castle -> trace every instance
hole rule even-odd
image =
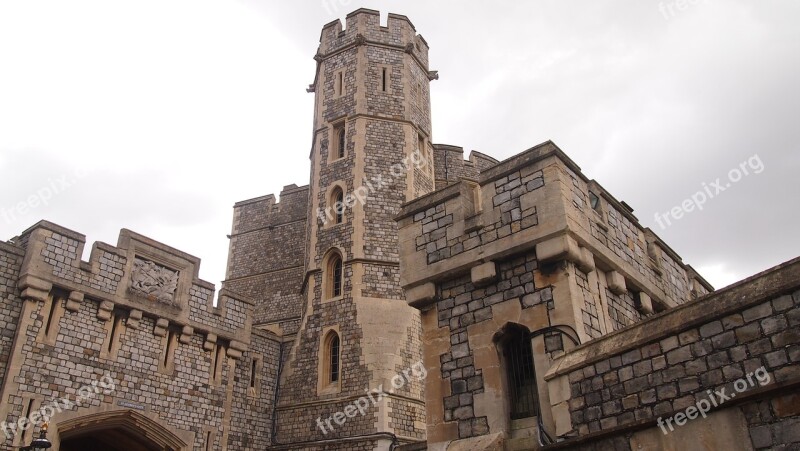
[[[308,90],[315,94],[310,184],[285,186],[278,201],[271,195],[235,203],[226,278],[215,299],[215,286],[198,278],[200,259],[123,228],[116,246],[95,242],[88,261],[82,261],[85,236],[43,220],[0,246],[0,414],[6,449],[23,446],[42,433],[60,450],[174,451],[328,449],[366,450],[579,449],[693,449],[692,438],[702,437],[705,449],[769,449],[800,444],[800,369],[800,260],[789,262],[718,293],[651,230],[640,225],[629,206],[617,200],[550,141],[501,162],[475,151],[464,161],[463,148],[432,143],[429,84],[439,76],[429,68],[428,45],[407,17],[390,13],[385,27],[376,11],[361,9],[322,27],[315,78]],[[686,424],[678,416],[725,386],[740,397]]]

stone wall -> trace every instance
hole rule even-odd
[[[225,287],[249,297],[257,302],[253,323],[257,325],[273,324],[284,333],[291,334],[296,332],[296,321],[300,318],[303,302],[300,294],[303,281],[309,188],[289,185],[282,190],[279,203],[270,195],[237,203],[234,207],[234,214]]]
[[[478,174],[486,168],[496,165],[499,161],[489,156],[473,150],[469,155],[469,159],[465,160],[463,148],[456,146],[440,144],[433,144],[434,153],[436,189],[441,189],[452,183],[457,182],[464,178],[472,180],[477,180]]]
[[[88,262],[79,260],[86,241],[83,235],[44,221],[28,229],[14,241],[26,243],[24,264],[22,250],[13,244],[0,244],[0,264],[3,298],[0,314],[3,375],[0,419],[9,424],[38,410],[41,406],[66,397],[75,403],[82,387],[91,386],[102,378],[113,381],[114,389],[79,402],[52,417],[51,439],[58,446],[60,424],[88,415],[116,410],[134,409],[166,426],[193,449],[223,449],[225,445],[262,448],[268,446],[272,399],[277,370],[278,340],[262,333],[251,335],[252,302],[228,290],[221,290],[217,307],[213,305],[214,286],[197,278],[199,259],[124,229],[116,247],[96,242]],[[18,434],[12,442],[17,445],[31,437]],[[253,379],[252,355],[260,361]],[[209,437],[214,444],[206,448]]]
[[[431,446],[444,446],[447,441],[466,440],[465,446],[481,446],[482,441],[503,437],[515,442],[514,447],[533,446],[538,428],[553,428],[553,419],[548,409],[526,426],[509,421],[506,365],[500,355],[504,334],[511,330],[524,330],[531,338],[539,399],[546,404],[548,395],[543,376],[557,357],[576,343],[592,340],[639,321],[658,310],[680,304],[698,295],[697,286],[709,291],[710,287],[649,230],[641,227],[629,211],[619,212],[623,205],[582,174],[579,167],[552,143],[547,142],[502,162],[487,165],[488,158],[479,166],[462,161],[460,148],[437,146],[436,186],[447,186],[405,205],[398,218],[402,259],[401,278],[408,303],[422,311],[426,366],[431,374],[426,381],[428,439]],[[604,231],[604,240],[599,240],[590,233],[591,226]],[[601,196],[592,204],[590,192]],[[441,162],[457,155],[452,164]],[[464,177],[459,181],[450,181],[451,176]]]
[[[361,9],[347,15],[345,28],[338,20],[324,26],[317,55],[317,74],[310,90],[317,95],[312,153],[305,281],[301,289],[305,305],[281,380],[276,441],[286,447],[314,447],[309,441],[358,437],[346,446],[374,442],[373,434],[391,432],[405,442],[424,438],[424,408],[422,404],[422,382],[414,382],[340,425],[320,427],[318,423],[345,409],[369,390],[387,385],[394,375],[421,359],[420,325],[417,313],[405,304],[400,286],[397,226],[394,220],[403,203],[434,188],[432,162],[416,165],[414,160],[430,159],[430,115],[429,82],[432,76],[427,66],[427,45],[406,17],[389,14],[387,26],[382,28],[378,11]],[[341,340],[340,380],[330,385],[322,372],[323,336],[330,329],[336,330]],[[324,289],[332,278],[327,265],[329,256],[339,253],[343,260],[343,284],[340,296],[333,296]],[[336,223],[333,191],[341,188],[345,206],[340,223]],[[343,156],[339,157],[338,132],[343,129],[345,134]]]
[[[8,364],[11,357],[13,341],[17,328],[22,307],[20,291],[17,287],[17,282],[24,255],[23,249],[0,241],[0,298],[2,302],[0,309],[0,387],[3,386]]]
[[[702,429],[709,427],[704,415],[698,417],[697,406],[708,406],[712,412],[728,410],[726,422],[745,421],[753,449],[777,449],[800,444],[797,426],[800,422],[800,407],[797,388],[800,381],[800,260],[794,260],[700,299],[675,308],[572,350],[556,362],[547,377],[559,437],[577,434],[576,443],[596,443],[601,438],[620,442],[618,449],[636,449],[634,443],[645,443],[657,437],[661,446],[679,443],[698,431],[684,425],[686,417],[679,423],[665,421],[694,406],[697,426]],[[727,440],[719,437],[706,446],[723,446]],[[637,431],[653,427],[657,432]],[[734,449],[749,449],[742,443]],[[562,445],[566,449],[581,449]]]

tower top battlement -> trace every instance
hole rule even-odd
[[[400,48],[415,56],[427,67],[429,46],[423,37],[417,33],[413,23],[404,15],[389,13],[386,26],[382,26],[380,22],[380,11],[362,8],[349,13],[346,17],[345,29],[343,26],[341,20],[337,19],[323,26],[320,38],[320,44],[317,55],[323,57],[359,41]]]

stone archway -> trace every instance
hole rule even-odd
[[[188,449],[188,445],[176,435],[157,422],[138,412],[130,410],[118,410],[91,414],[57,423],[60,451],[183,451]]]

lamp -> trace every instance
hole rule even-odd
[[[42,451],[51,448],[52,444],[47,440],[46,436],[48,427],[48,423],[45,422],[40,429],[40,433],[39,437],[33,440],[30,445],[20,448],[21,451]]]

